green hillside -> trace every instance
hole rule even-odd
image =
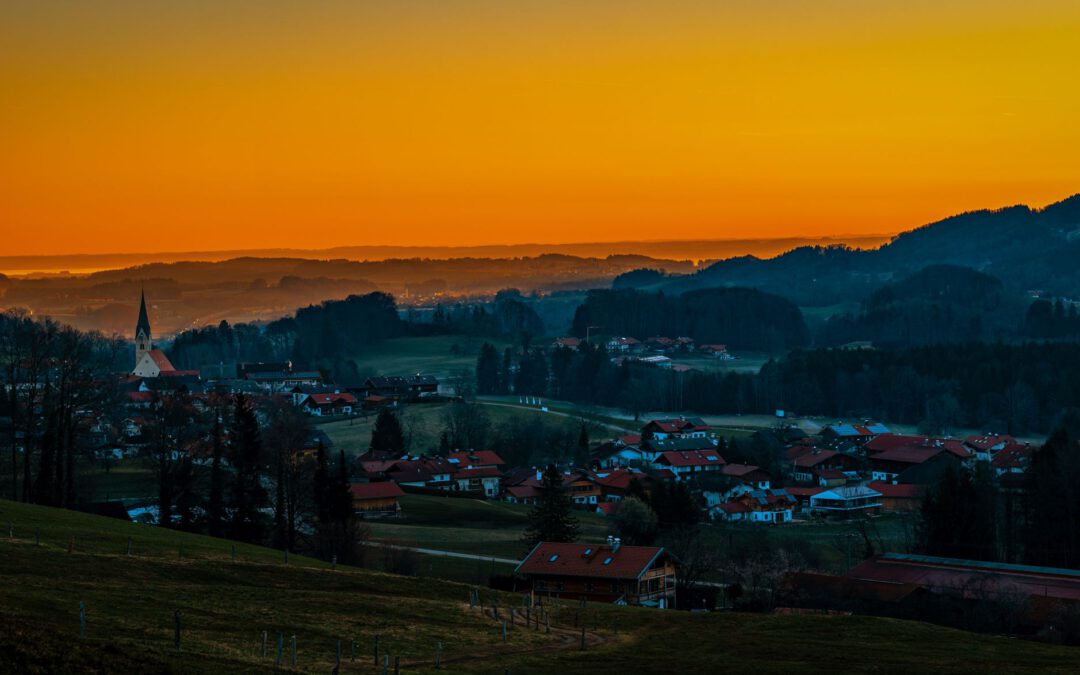
[[[1074,672],[1078,652],[1071,649],[967,633],[916,623],[856,617],[705,614],[563,604],[551,632],[514,626],[503,644],[500,622],[467,607],[468,585],[343,568],[296,556],[286,563],[276,550],[237,545],[235,562],[230,542],[64,511],[0,500],[0,672],[260,672],[273,670],[276,635],[284,635],[283,670],[290,671],[290,640],[297,636],[297,672],[331,672],[338,640],[343,654],[342,672],[374,673],[374,640],[400,660],[401,673],[433,672],[436,643],[444,644],[442,671],[471,673],[684,672],[750,671],[759,672]],[[182,651],[174,648],[174,610],[182,611]],[[79,602],[86,603],[86,638],[79,639]],[[519,599],[503,595],[502,618]],[[269,655],[260,656],[263,630],[269,634]],[[587,650],[580,650],[580,627],[587,627]],[[354,640],[357,660],[349,660]]]

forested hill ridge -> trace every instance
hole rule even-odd
[[[800,305],[821,306],[860,300],[888,282],[902,278],[930,265],[942,264],[966,266],[1001,279],[1011,291],[1041,291],[1050,296],[1080,297],[1080,208],[1080,195],[1076,195],[1039,210],[1020,205],[998,210],[983,210],[960,214],[901,234],[877,250],[860,250],[839,246],[798,248],[769,260],[745,256],[718,262],[691,275],[659,280],[651,288],[673,293],[718,286],[747,286],[786,296]]]
[[[818,332],[816,342],[817,346],[835,346],[858,341],[866,341],[882,347],[1007,340],[1025,329],[1020,318],[1023,314],[1025,301],[1017,294],[1008,294],[1001,280],[970,268],[953,265],[931,265],[901,280],[881,287],[864,300],[858,312],[838,314],[829,318]]]
[[[599,327],[605,334],[637,336],[643,339],[652,336],[688,336],[701,344],[718,343],[737,349],[760,349],[780,351],[806,346],[809,342],[809,332],[798,308],[785,298],[750,288],[715,288],[693,291],[674,296],[629,289],[598,290],[590,291],[574,316],[573,333],[584,338],[589,327]]]

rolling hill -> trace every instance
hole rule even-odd
[[[900,672],[1074,672],[1076,650],[971,634],[919,623],[849,616],[800,615],[702,614],[589,605],[584,611],[565,601],[550,632],[514,626],[503,643],[500,622],[468,605],[469,586],[430,579],[400,577],[293,557],[286,565],[281,552],[237,544],[234,560],[230,542],[72,512],[0,501],[0,522],[8,525],[0,544],[0,670],[7,672],[151,673],[330,672],[341,640],[342,672],[382,672],[373,662],[376,635],[381,653],[400,659],[400,673],[434,672],[436,643],[443,643],[442,671],[473,673],[714,672],[718,668],[769,673]],[[174,647],[176,610],[181,611],[181,650]],[[518,597],[499,595],[502,619]],[[80,639],[79,602],[86,607],[86,634]],[[275,669],[277,635],[282,635],[282,668]],[[580,650],[581,624],[585,626],[587,649]],[[262,655],[262,632],[268,635],[267,655]],[[297,659],[293,668],[291,644],[295,634]],[[494,596],[486,590],[481,594],[486,605]]]

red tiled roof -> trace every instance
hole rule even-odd
[[[826,491],[830,488],[823,487],[803,487],[791,486],[784,489],[791,495],[797,498],[808,498]]]
[[[127,393],[127,397],[130,402],[137,403],[151,402],[153,400],[153,396],[152,392],[133,391]]]
[[[640,434],[630,434],[619,437],[619,441],[626,445],[635,446],[640,444],[642,439]]]
[[[739,501],[734,501],[721,504],[719,508],[728,514],[743,513],[748,513],[751,509],[746,503]]]
[[[1016,439],[1008,435],[1002,435],[992,434],[990,435],[971,435],[965,438],[964,442],[968,445],[981,450],[987,450],[999,444],[1011,444],[1016,442]]]
[[[905,447],[899,447],[881,452],[872,456],[870,461],[873,463],[884,461],[908,464],[921,464],[929,460],[943,452],[945,448],[930,446],[907,446]]]
[[[690,450],[692,451],[675,451],[665,452],[661,454],[661,458],[667,463],[672,466],[678,467],[701,466],[720,466],[726,464],[725,460],[717,453],[713,451]]]
[[[506,489],[506,492],[517,499],[531,499],[538,498],[543,492],[535,486],[529,485],[520,485],[518,486],[513,486]]]
[[[391,482],[376,482],[374,483],[355,483],[350,486],[350,492],[353,498],[358,500],[381,499],[392,497],[398,497],[405,494],[403,490],[395,483]]]
[[[310,399],[317,405],[321,406],[339,403],[350,405],[356,403],[356,398],[351,393],[345,392],[343,393],[318,393],[309,395]]]
[[[631,481],[637,478],[641,478],[642,474],[632,472],[622,469],[617,469],[604,476],[596,478],[595,482],[604,487],[619,489],[627,489]]]
[[[620,546],[615,552],[609,545],[541,542],[529,554],[517,568],[517,572],[530,575],[546,575],[627,579],[636,579],[647,570],[652,562],[664,553],[664,548],[641,546]]]
[[[1023,468],[1030,460],[1034,452],[1034,447],[1028,444],[1011,443],[995,454],[991,460],[991,464],[997,469]]]
[[[152,349],[147,353],[161,371],[170,371],[175,369],[163,351],[158,349]]]
[[[505,465],[505,461],[493,451],[487,450],[482,450],[471,452],[462,452],[452,453],[448,455],[447,460],[456,461],[458,466],[500,466]]]
[[[794,466],[802,468],[809,468],[814,466],[834,457],[840,453],[830,450],[823,450],[813,451],[801,454],[794,459]]]
[[[920,485],[908,484],[893,484],[882,481],[874,481],[867,484],[867,487],[880,493],[883,497],[896,498],[909,498],[914,499],[921,498],[925,491],[925,487]]]
[[[491,477],[498,477],[502,475],[496,467],[473,467],[460,470],[453,474],[454,479],[486,478]]]
[[[748,475],[756,471],[760,471],[760,467],[754,465],[738,464],[726,464],[722,470],[725,475],[736,477],[740,477]]]

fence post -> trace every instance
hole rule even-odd
[[[355,653],[356,641],[351,639],[350,644],[350,661],[355,661]]]
[[[265,658],[267,654],[267,644],[268,636],[267,631],[263,630],[262,635],[261,652],[260,654],[261,658]]]
[[[436,646],[435,666],[437,669],[441,667],[441,660],[443,648],[443,644],[441,641],[437,641]]]
[[[86,611],[84,602],[80,602],[79,605],[80,636],[80,638],[85,638],[86,630]]]
[[[337,639],[336,643],[335,672],[340,671],[341,661],[341,641]]]
[[[277,643],[275,665],[276,667],[280,667],[282,663],[283,655],[283,634],[279,632]]]
[[[384,655],[383,664],[383,675],[388,675],[389,667],[389,654]]]
[[[133,542],[132,537],[128,537],[126,556],[131,556],[132,554]]]
[[[291,637],[291,665],[294,669],[296,667],[297,659],[297,639],[295,633]]]
[[[502,634],[503,642],[506,643],[507,641],[507,625],[506,621],[502,621]]]
[[[399,675],[399,665],[400,657],[395,655],[394,660],[394,675]]]
[[[181,650],[182,624],[182,616],[181,612],[178,608],[174,613],[175,632],[174,639],[175,648],[179,651]]]
[[[332,555],[332,570],[336,570],[337,560],[337,554]]]

